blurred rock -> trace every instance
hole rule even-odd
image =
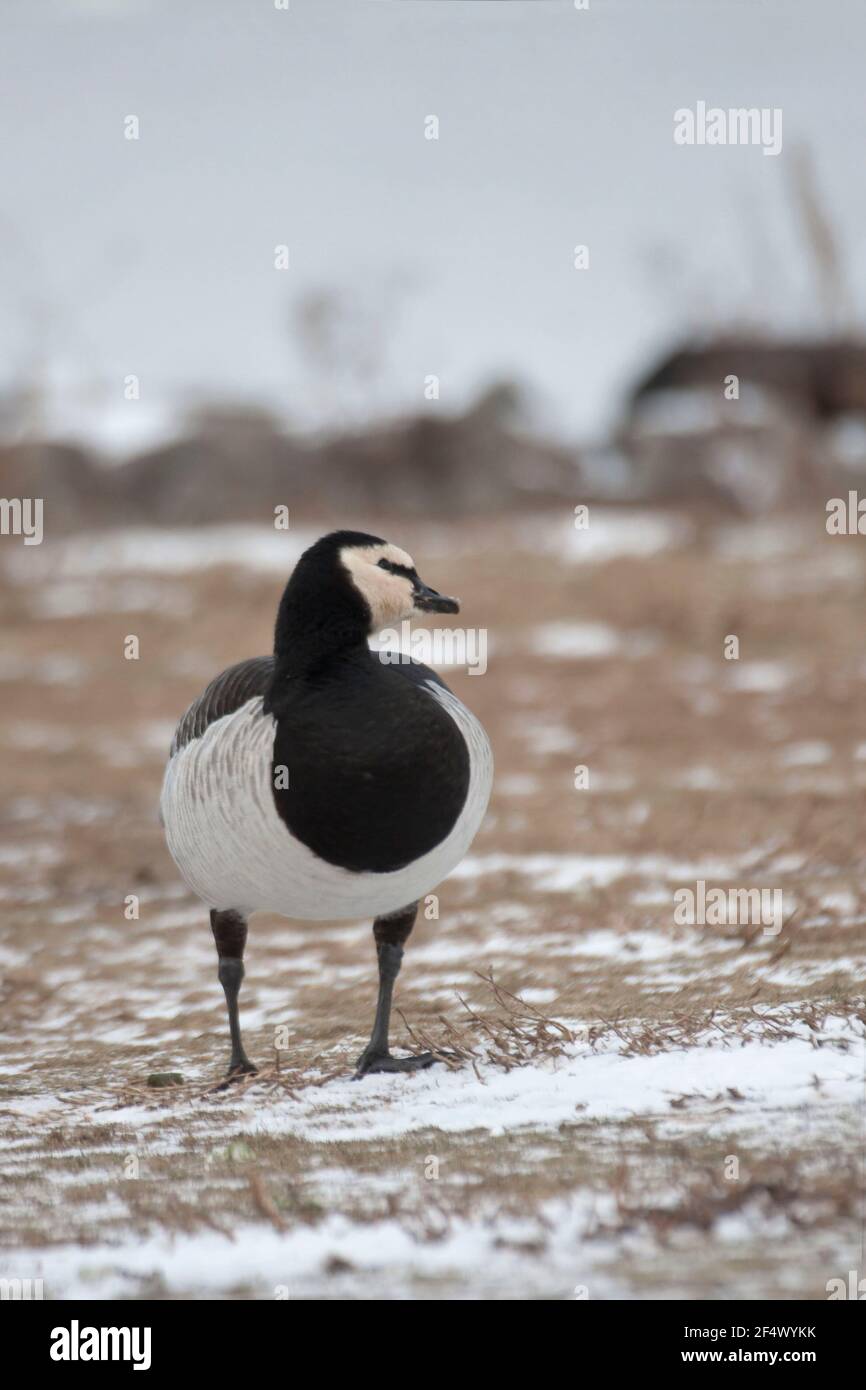
[[[746,384],[769,391],[797,413],[824,419],[855,411],[866,415],[866,343],[853,339],[811,340],[785,343],[733,337],[702,345],[686,345],[665,357],[633,391],[632,410],[654,393],[664,390],[698,387],[717,388],[720,396],[726,376],[737,374],[742,388]]]
[[[63,530],[82,525],[99,524],[111,520],[117,515],[118,503],[116,480],[110,471],[99,466],[86,451],[77,446],[46,442],[34,442],[0,446],[0,496],[7,498],[42,498],[44,503],[45,525],[54,530]]]
[[[111,468],[101,467],[80,450],[50,445],[29,445],[4,450],[0,460],[6,496],[43,496],[51,501],[55,525],[180,525],[258,521],[271,517],[278,506],[328,510],[337,499],[347,515],[370,509],[436,516],[504,510],[530,500],[536,505],[573,495],[579,475],[573,452],[522,435],[518,427],[519,395],[509,385],[492,387],[462,416],[419,415],[326,439],[307,439],[284,434],[266,411],[211,407],[194,413],[182,438]]]
[[[680,348],[661,361],[634,389],[615,441],[633,468],[631,495],[635,499],[712,505],[740,514],[759,514],[802,505],[850,482],[864,457],[862,432],[866,422],[866,344],[857,341],[835,340],[783,344],[734,338]],[[729,399],[725,386],[736,376],[738,396]]]

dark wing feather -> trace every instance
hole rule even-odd
[[[390,668],[403,676],[414,685],[423,687],[430,681],[452,694],[450,688],[435,671],[414,659],[407,661],[395,662]]]
[[[252,698],[266,693],[273,674],[274,660],[272,655],[245,660],[226,669],[211,682],[200,697],[190,706],[177,725],[171,747],[171,756],[193,740],[200,737],[211,723],[235,711]]]

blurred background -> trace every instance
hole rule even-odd
[[[0,991],[4,1275],[44,1277],[48,1296],[291,1297],[539,1297],[816,1298],[861,1261],[863,1184],[865,562],[862,536],[827,534],[825,505],[866,480],[866,185],[862,177],[864,11],[841,0],[687,0],[496,1],[240,0],[5,0],[0,205],[0,495],[44,499],[44,541],[0,536],[2,744]],[[429,584],[463,598],[462,621],[490,638],[486,674],[444,673],[490,731],[498,770],[491,810],[469,860],[441,889],[438,920],[418,920],[399,985],[395,1045],[459,1041],[464,1062],[395,1088],[390,1077],[348,1084],[375,1002],[369,926],[255,921],[241,1005],[247,1044],[265,1074],[244,1094],[213,1096],[225,1059],[224,1015],[206,917],[167,856],[155,810],[174,721],[223,665],[270,649],[273,612],[304,545],[334,525],[369,530],[409,549]],[[676,924],[673,891],[698,880],[784,892],[782,931]],[[697,104],[781,110],[783,147],[676,145],[673,113]],[[442,1182],[424,1181],[429,1155],[442,1159]],[[290,1049],[274,1054],[274,1029],[289,1027]],[[183,1080],[154,1090],[147,1077],[168,1072]]]
[[[3,151],[0,290],[0,481],[7,497],[39,478],[54,528],[131,520],[176,524],[262,516],[272,497],[316,506],[338,486],[348,506],[392,496],[402,510],[504,509],[537,497],[701,495],[735,510],[787,507],[864,467],[862,322],[866,303],[866,190],[851,173],[864,118],[855,94],[865,19],[854,6],[766,3],[600,0],[585,12],[562,0],[506,4],[368,0],[240,7],[229,0],[56,0],[37,7],[12,0],[4,7],[5,119],[16,135]],[[766,156],[759,146],[685,147],[673,143],[673,111],[697,103],[782,108],[782,155]],[[740,403],[725,403],[719,383],[729,371],[742,375]],[[574,269],[574,247],[588,247],[588,269]]]

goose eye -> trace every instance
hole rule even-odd
[[[376,562],[378,567],[382,568],[387,572],[398,576],[402,576],[414,581],[418,577],[415,570],[403,565],[394,562],[388,559],[383,557]]]

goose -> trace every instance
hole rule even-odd
[[[174,734],[162,788],[160,814],[169,851],[186,883],[208,908],[218,959],[218,978],[225,993],[231,1046],[227,1083],[257,1070],[244,1051],[238,1012],[249,917],[259,910],[306,921],[372,918],[378,966],[378,1000],[370,1040],[358,1059],[355,1078],[378,1072],[413,1072],[434,1062],[431,1053],[397,1058],[389,1050],[389,1027],[393,989],[420,902],[462,861],[485,815],[494,769],[489,741],[480,723],[433,670],[412,659],[384,660],[368,645],[371,635],[415,615],[458,613],[459,602],[425,585],[406,551],[371,534],[345,530],[325,535],[302,554],[286,584],[277,612],[273,655],[243,660],[220,673],[181,717]]]

